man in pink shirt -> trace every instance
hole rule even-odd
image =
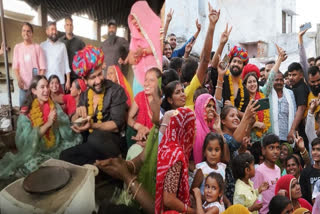
[[[260,214],[267,214],[269,210],[268,206],[271,200],[275,194],[275,187],[276,183],[281,176],[280,168],[274,163],[279,159],[280,153],[280,143],[279,137],[273,134],[269,134],[264,137],[262,144],[263,144],[262,153],[264,157],[264,162],[256,168],[255,177],[252,179],[254,183],[254,188],[259,188],[260,185],[265,182],[268,182],[269,187],[266,191],[262,192],[262,203],[263,207],[259,211]]]
[[[13,69],[17,78],[19,88],[20,88],[19,96],[19,100],[20,106],[22,105],[26,96],[26,92],[30,85],[33,76],[38,74],[42,76],[45,72],[46,67],[45,56],[42,49],[41,49],[40,45],[32,42],[33,28],[31,24],[26,22],[27,23],[23,23],[22,30],[22,34],[23,42],[16,45],[14,49],[13,56]]]

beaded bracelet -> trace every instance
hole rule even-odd
[[[218,88],[222,90],[223,88],[220,86],[216,86],[216,88]]]

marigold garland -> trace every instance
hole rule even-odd
[[[268,130],[271,125],[270,120],[270,114],[269,109],[268,109],[257,112],[256,117],[256,121],[263,122],[265,124],[265,128],[263,130],[256,128],[256,132],[255,132],[257,137],[261,138],[263,134],[265,134]],[[264,94],[260,92],[257,92],[255,98],[256,100],[260,99],[265,98]],[[261,112],[263,111],[263,115]]]
[[[93,103],[93,91],[94,90],[90,89],[88,91],[88,114],[91,118],[91,124],[93,123],[93,119],[92,119],[94,114]],[[103,105],[104,91],[101,93],[97,95],[99,95],[99,99],[97,109],[98,109],[97,118],[97,123],[102,123],[103,116],[102,113]],[[89,132],[92,133],[93,131],[93,129],[89,129]]]
[[[240,103],[238,109],[239,110],[241,111],[242,107],[244,104],[244,89],[241,78],[239,78],[239,82],[238,82],[240,93]],[[232,77],[229,73],[228,78],[230,90],[230,100],[233,106],[235,106],[235,104],[234,99],[235,101],[234,93]]]
[[[40,103],[39,103],[38,99],[34,99],[32,103],[30,113],[29,111],[29,116],[33,127],[40,127],[44,124],[44,120],[42,111],[40,107]],[[55,143],[55,136],[52,127],[50,127],[46,132],[43,137],[45,144],[46,147],[49,148],[53,147]],[[55,107],[53,101],[49,98],[48,102],[50,107],[50,111],[54,109]]]

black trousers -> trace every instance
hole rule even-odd
[[[95,130],[90,134],[89,134],[86,142],[76,146],[68,149],[61,152],[60,159],[77,165],[92,164],[97,160],[102,160],[114,157],[118,157],[121,153],[121,146],[122,142],[119,134],[115,133],[97,130]]]

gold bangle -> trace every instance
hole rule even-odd
[[[127,191],[128,193],[131,185],[134,181],[135,180],[138,178],[136,176],[132,178],[129,183],[127,189]]]
[[[127,162],[131,163],[133,167],[133,174],[137,173],[136,172],[136,168],[134,162],[131,160],[127,160]]]
[[[224,88],[220,86],[216,86],[216,88],[218,88],[222,90]]]
[[[305,147],[305,150],[302,152],[299,153],[302,155],[304,155],[307,151]]]
[[[142,184],[140,183],[133,197],[134,200],[138,192],[139,191]]]

